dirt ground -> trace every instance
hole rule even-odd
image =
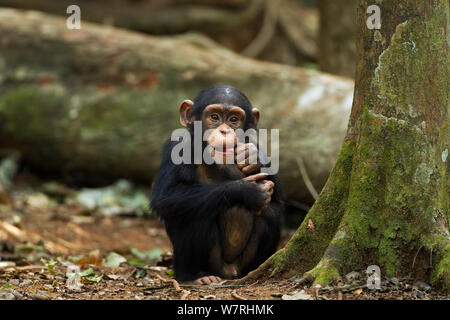
[[[382,290],[373,291],[366,288],[363,272],[354,273],[353,278],[335,287],[316,288],[300,285],[296,279],[252,283],[247,285],[237,285],[228,282],[207,286],[199,286],[180,284],[173,280],[171,246],[162,224],[154,217],[138,217],[130,215],[120,215],[105,216],[88,210],[68,196],[74,191],[63,188],[66,199],[57,201],[47,193],[39,191],[40,182],[22,184],[19,179],[12,192],[0,193],[0,299],[20,300],[27,299],[41,300],[58,299],[122,299],[145,300],[188,299],[235,299],[239,300],[268,299],[300,300],[315,299],[449,299],[449,297],[436,291],[427,284],[409,279],[382,278]],[[284,232],[283,243],[288,240],[290,233]],[[70,267],[80,269],[71,274]],[[113,263],[107,263],[110,257]],[[156,253],[156,258],[151,256]]]

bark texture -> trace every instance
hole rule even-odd
[[[366,9],[373,1],[360,0],[358,8],[357,67],[354,102],[346,138],[330,176],[318,199],[289,243],[249,276],[246,280],[265,275],[301,275],[306,272],[303,279],[308,279],[324,285],[333,282],[348,271],[365,269],[370,265],[380,265],[383,276],[411,276],[428,281],[447,290],[450,289],[449,179],[448,153],[450,135],[449,120],[449,2],[445,0],[424,1],[406,0],[378,2],[381,9],[382,26],[379,31],[366,29]]]
[[[183,99],[192,99],[202,88],[218,83],[230,84],[242,90],[261,111],[261,128],[280,128],[280,170],[288,198],[309,202],[311,198],[302,180],[296,161],[299,156],[303,158],[310,178],[318,191],[324,184],[344,138],[353,94],[353,82],[340,78],[311,71],[247,59],[220,47],[206,38],[194,35],[171,38],[157,38],[113,28],[84,23],[81,30],[67,30],[65,20],[44,14],[3,8],[0,13],[0,144],[20,150],[28,164],[40,170],[95,182],[125,177],[149,183],[159,167],[161,144],[179,124],[178,108]]]
[[[319,46],[319,54],[318,58],[320,68],[322,71],[349,77],[354,78],[355,72],[356,47],[355,43],[356,39],[356,10],[357,0],[319,0],[320,23]]]

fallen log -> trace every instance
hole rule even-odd
[[[179,124],[178,107],[183,99],[192,98],[204,87],[217,83],[226,83],[241,89],[261,111],[261,128],[280,128],[280,171],[287,197],[311,204],[312,198],[304,183],[297,165],[298,156],[302,158],[309,177],[316,190],[320,191],[334,163],[345,134],[353,96],[353,81],[313,71],[249,59],[230,52],[204,37],[191,34],[175,37],[154,37],[128,31],[83,22],[81,30],[68,30],[64,19],[45,14],[9,9],[0,9],[0,136],[0,146],[20,150],[26,164],[40,171],[88,181],[92,184],[114,180],[123,177],[147,183],[151,182],[158,168],[162,143]]]

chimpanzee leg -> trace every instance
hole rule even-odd
[[[239,258],[237,262],[240,276],[245,276],[249,272],[255,269],[267,259],[276,249],[276,244],[278,241],[277,236],[272,229],[269,222],[264,217],[258,216],[255,220],[254,229],[251,238],[250,238],[247,246]]]

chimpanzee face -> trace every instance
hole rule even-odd
[[[235,130],[244,128],[245,118],[245,111],[241,108],[237,106],[224,106],[220,104],[211,104],[204,108],[202,118],[203,130],[207,133],[206,137],[208,145],[212,147],[211,153],[216,161],[226,161],[226,156],[234,156],[234,149],[237,143],[237,137]]]
[[[187,128],[192,128],[194,121],[201,121],[203,136],[207,143],[206,148],[211,149],[211,154],[217,163],[230,163],[226,159],[231,158],[234,154],[237,143],[238,137],[236,130],[241,129],[244,131],[251,128],[256,130],[259,118],[259,110],[252,107],[250,102],[244,94],[235,88],[228,86],[214,86],[204,90],[198,94],[194,101],[188,100],[183,101],[180,107],[180,121],[183,126]]]

